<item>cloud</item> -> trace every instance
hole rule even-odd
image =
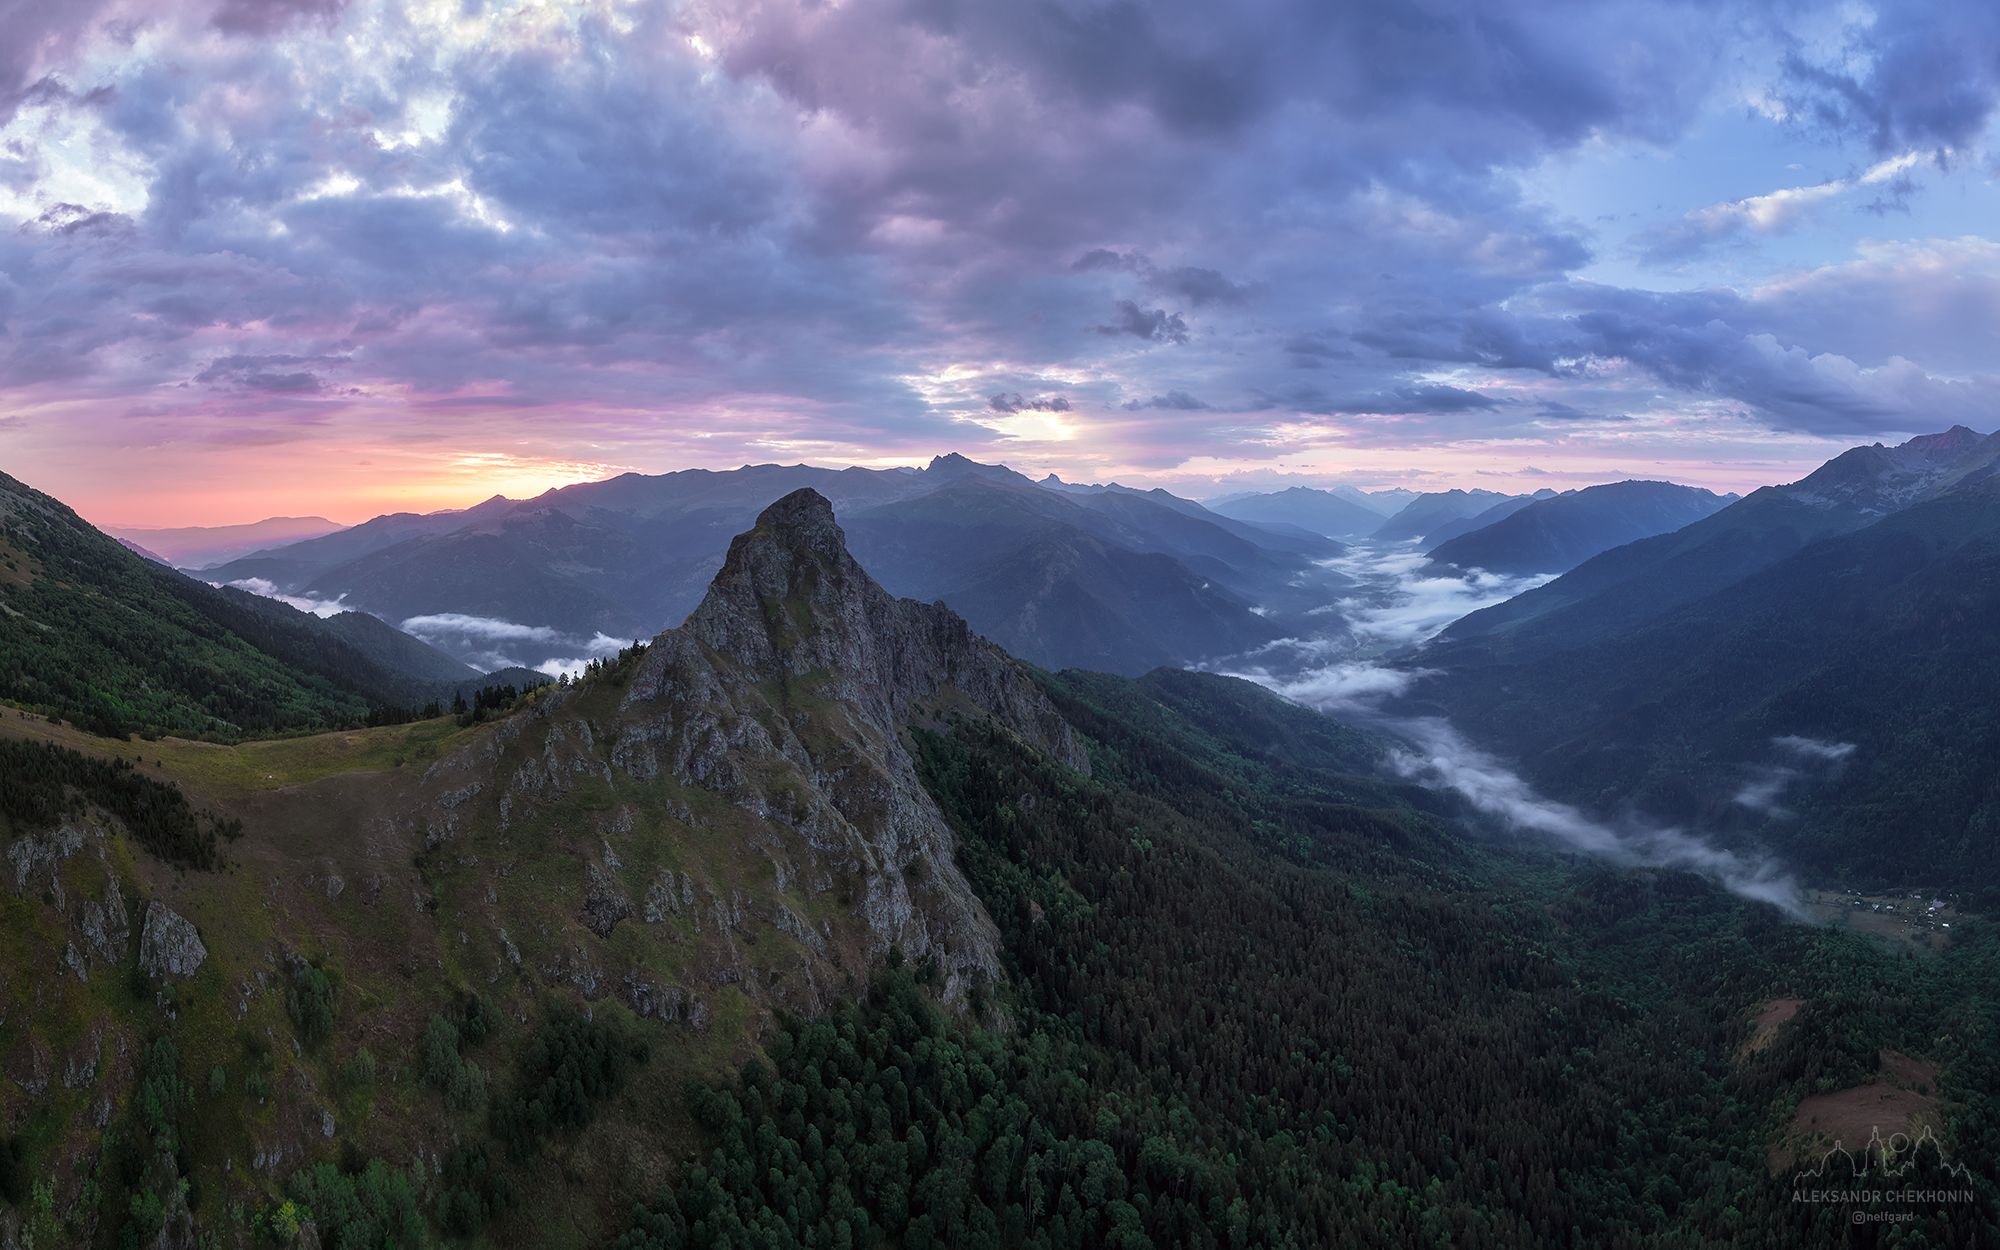
[[[1372,706],[1383,698],[1403,694],[1423,675],[1421,670],[1396,669],[1365,661],[1350,661],[1331,664],[1285,677],[1275,677],[1267,672],[1229,674],[1255,680],[1291,700],[1322,709],[1347,709],[1359,706]]]
[[[310,465],[370,461],[370,473],[313,475],[408,497],[432,488],[429,466],[469,436],[548,459],[615,459],[651,470],[776,458],[884,462],[1004,440],[1076,477],[1456,440],[1609,446],[1587,420],[1553,433],[1541,402],[1632,415],[1637,437],[1697,439],[1701,425],[1879,436],[1992,403],[1972,314],[1954,317],[1928,346],[1913,327],[1942,304],[1978,305],[1985,275],[1922,287],[1916,275],[1822,277],[1817,300],[1725,288],[1658,298],[1579,282],[1597,232],[1523,185],[1538,169],[1643,145],[1680,157],[1689,126],[1756,86],[1844,133],[1887,133],[1878,161],[1919,153],[1975,169],[1987,78],[1967,72],[1964,106],[1912,70],[1950,39],[1899,12],[1850,31],[1792,9],[1702,9],[1631,0],[1510,2],[1416,23],[1400,4],[1257,0],[1249,16],[1176,0],[1144,5],[829,4],[482,6],[329,0],[1,1],[0,172],[0,406],[60,413],[16,466],[98,507],[146,496],[208,508],[225,446],[230,479],[297,483]],[[1071,419],[995,427],[990,400],[1032,383],[1071,402]],[[1783,200],[1722,211],[1731,239],[1760,244]],[[1913,168],[1841,194],[1891,204]],[[1931,4],[1931,17],[1962,16],[1974,44],[1990,19]],[[1134,343],[1175,347],[1165,377]]]
[[[1185,344],[1189,341],[1188,327],[1181,315],[1161,309],[1143,309],[1131,300],[1118,300],[1116,306],[1116,315],[1111,323],[1095,326],[1096,332],[1101,335],[1112,336],[1126,335],[1154,342]]]
[[[210,583],[217,586],[225,585],[280,602],[322,618],[330,617],[354,609],[345,603],[345,594],[329,599],[308,595],[280,593],[273,582],[267,579],[253,577],[222,583]]]
[[[1334,395],[1314,386],[1293,387],[1269,396],[1262,402],[1264,406],[1328,415],[1336,414],[1403,415],[1450,414],[1491,410],[1499,405],[1493,398],[1475,391],[1444,384],[1417,383],[1402,385],[1367,394]]]
[[[1739,895],[1779,907],[1798,920],[1807,918],[1797,881],[1776,860],[1720,849],[1703,837],[1675,827],[1653,824],[1634,817],[1616,823],[1590,816],[1575,806],[1549,799],[1494,756],[1473,746],[1440,718],[1398,721],[1396,727],[1409,745],[1390,754],[1391,767],[1409,779],[1457,793],[1475,809],[1516,830],[1547,836],[1566,846],[1624,864],[1691,871],[1708,876]]]
[[[1230,280],[1214,269],[1188,266],[1183,266],[1156,274],[1155,284],[1164,291],[1179,295],[1197,307],[1212,304],[1240,304],[1246,301],[1249,293],[1246,287]]]
[[[1783,63],[1788,88],[1782,99],[1792,114],[1865,141],[1879,154],[1913,149],[1942,153],[1964,149],[1981,137],[2000,102],[2000,12],[1980,0],[1909,0],[1857,11],[1840,40],[1823,55],[1796,49]]]
[[[528,667],[552,677],[580,674],[589,661],[614,655],[630,643],[598,632],[586,638],[553,628],[476,615],[446,612],[413,616],[401,622],[401,629],[487,672],[508,667]]]
[[[1781,736],[1773,739],[1773,744],[1785,751],[1804,758],[1826,761],[1841,761],[1852,755],[1858,747],[1852,743],[1822,740],[1801,736]]]
[[[216,29],[234,35],[268,36],[294,23],[305,21],[332,22],[346,6],[347,0],[222,0],[210,20]]]
[[[1675,222],[1651,231],[1642,239],[1641,258],[1652,264],[1669,264],[1683,261],[1747,234],[1774,234],[1790,231],[1802,223],[1819,205],[1834,201],[1859,188],[1882,186],[1891,197],[1906,197],[1914,186],[1907,173],[1921,159],[1917,152],[1906,152],[1879,162],[1852,178],[1831,179],[1812,185],[1785,188],[1759,195],[1717,204],[1689,212]],[[1888,201],[1876,201],[1877,212]]]
[[[1410,692],[1429,672],[1417,667],[1389,665],[1367,657],[1387,643],[1406,643],[1476,607],[1469,601],[1427,603],[1424,611],[1412,611],[1435,592],[1415,573],[1425,558],[1414,552],[1359,550],[1341,568],[1357,578],[1356,594],[1334,606],[1347,631],[1314,638],[1281,640],[1220,669],[1258,683],[1287,698],[1388,735],[1397,742],[1385,758],[1389,769],[1412,782],[1457,795],[1474,811],[1508,829],[1550,839],[1560,845],[1621,864],[1689,871],[1704,875],[1744,897],[1773,904],[1797,918],[1805,918],[1801,893],[1793,877],[1774,859],[1722,849],[1700,834],[1631,815],[1607,820],[1545,795],[1495,755],[1472,744],[1443,717],[1411,717],[1389,709],[1393,700]]]
[[[587,642],[583,655],[547,658],[531,666],[536,670],[553,678],[567,676],[573,679],[581,676],[591,661],[615,656],[629,644],[599,632]]]
[[[461,613],[447,612],[414,616],[401,621],[400,628],[427,641],[459,636],[502,642],[557,642],[563,637],[562,632],[551,627],[527,625],[506,620]]]
[[[1425,675],[1422,670],[1392,668],[1363,660],[1343,660],[1282,674],[1256,667],[1234,673],[1292,700],[1390,735],[1397,743],[1385,757],[1391,771],[1418,784],[1458,795],[1471,809],[1513,831],[1545,837],[1562,846],[1626,865],[1690,871],[1711,878],[1742,897],[1773,904],[1799,920],[1807,918],[1796,879],[1774,859],[1722,849],[1697,833],[1631,816],[1613,820],[1592,816],[1579,807],[1549,798],[1491,753],[1476,747],[1441,717],[1407,717],[1382,710],[1385,702],[1405,693]]]
[[[1045,396],[1025,399],[1020,393],[999,393],[988,397],[987,405],[992,411],[1005,414],[1011,414],[1027,411],[1054,412],[1071,412],[1071,402],[1064,396]]]
[[[1807,776],[1808,767],[1835,768],[1855,752],[1856,744],[1821,740],[1799,736],[1782,736],[1771,739],[1773,745],[1796,762],[1754,765],[1747,770],[1747,779],[1731,799],[1734,803],[1775,818],[1789,819],[1794,813],[1780,801],[1785,791]]]
[[[325,391],[328,385],[319,374],[301,366],[325,367],[348,363],[348,357],[280,355],[235,355],[215,358],[193,377],[195,382],[220,387],[273,394],[313,395]]]
[[[1209,410],[1211,405],[1183,391],[1173,390],[1144,399],[1127,401],[1122,407],[1127,411],[1153,409],[1188,412]]]
[[[1327,562],[1326,566],[1354,580],[1356,592],[1333,605],[1349,636],[1362,653],[1375,654],[1407,648],[1430,640],[1456,619],[1499,603],[1553,580],[1553,575],[1513,576],[1472,569],[1459,576],[1431,575],[1429,557],[1407,545],[1385,547],[1363,546]]]

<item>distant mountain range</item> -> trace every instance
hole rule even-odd
[[[1545,586],[1455,623],[1424,653],[1421,692],[1485,742],[1518,758],[1536,780],[1569,797],[1691,820],[1781,845],[1796,861],[1860,876],[1912,879],[1963,877],[1990,863],[2000,807],[1992,764],[2000,749],[2000,439],[1959,427],[1894,446],[1855,447],[1793,485],[1764,488],[1681,529],[1606,551]],[[1778,802],[1768,788],[1773,778],[1798,792]]]
[[[1429,556],[1441,563],[1496,572],[1524,574],[1566,572],[1591,557],[1615,547],[1679,529],[1716,512],[1736,499],[1699,488],[1655,481],[1623,481],[1559,494],[1548,493],[1495,505],[1473,518],[1469,529],[1451,536],[1441,529],[1429,536]]]
[[[147,528],[133,527],[110,527],[104,531],[142,555],[183,569],[197,569],[233,559],[267,547],[304,540],[335,532],[345,527],[321,517],[273,517],[253,523],[206,527]]]
[[[1469,490],[1453,489],[1419,495],[1391,517],[1371,535],[1376,541],[1399,542],[1423,539],[1447,524],[1477,515],[1517,497],[1482,489]]]
[[[1244,520],[1288,525],[1334,538],[1359,539],[1368,537],[1383,525],[1387,515],[1376,507],[1340,492],[1300,486],[1268,494],[1252,494],[1215,502],[1210,507],[1220,514]]]
[[[1424,543],[1432,547],[1492,525],[1537,502],[1554,497],[1557,492],[1546,488],[1530,494],[1507,496],[1480,510],[1432,526],[1421,536]]]
[[[774,499],[799,488],[815,488],[836,506],[857,558],[893,593],[952,604],[986,636],[1037,664],[1130,673],[1237,653],[1275,638],[1342,587],[1344,579],[1319,565],[1344,549],[1318,533],[1224,516],[1163,491],[1033,481],[1009,469],[946,454],[919,471],[764,465],[723,472],[692,470],[653,476],[635,474],[551,491],[528,501],[494,498],[462,512],[387,515],[336,533],[265,550],[204,571],[203,577],[222,583],[260,579],[286,594],[362,608],[476,659],[526,658],[524,647],[583,649],[597,639],[638,639],[679,622],[698,600],[730,539]]]

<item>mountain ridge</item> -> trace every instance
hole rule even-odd
[[[1038,484],[1002,465],[981,465],[954,452],[919,470],[822,469],[805,466],[750,466],[733,471],[690,470],[650,477],[632,474],[442,516],[376,518],[341,533],[258,555],[207,572],[217,580],[265,579],[283,592],[345,602],[400,622],[448,614],[483,617],[513,637],[560,634],[542,645],[550,656],[581,654],[594,636],[641,637],[678,622],[697,604],[728,543],[771,500],[801,486],[817,489],[838,509],[861,562],[898,594],[959,600],[980,628],[1048,667],[1118,663],[1116,655],[1095,644],[1078,649],[1032,623],[1041,606],[1072,616],[1091,638],[1138,637],[1143,645],[1120,669],[1134,674],[1159,663],[1193,663],[1252,647],[1277,636],[1265,613],[1302,614],[1317,604],[1312,588],[1341,580],[1320,564],[1343,549],[1326,538],[1239,521],[1165,494],[1116,488],[1069,490]],[[999,569],[1052,532],[1113,574],[1093,585],[1050,585],[1048,604],[1018,603],[969,580],[975,569]],[[1179,629],[1164,616],[1186,587],[1202,629]],[[530,664],[542,657],[501,651],[470,637],[453,644],[462,656],[504,656]]]
[[[1658,534],[1671,532],[1714,513],[1734,500],[1706,490],[1667,482],[1627,480],[1526,501],[1490,522],[1429,547],[1427,553],[1437,563],[1515,574],[1561,573],[1606,550]]]

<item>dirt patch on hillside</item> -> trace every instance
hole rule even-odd
[[[1741,1055],[1755,1054],[1772,1043],[1782,1026],[1795,1017],[1805,1002],[1802,998],[1776,998],[1766,1002],[1759,1010],[1751,1035],[1742,1046]]]
[[[1872,1137],[1903,1133],[1915,1138],[1926,1125],[1936,1131],[1943,1125],[1936,1095],[1936,1063],[1888,1050],[1880,1052],[1878,1073],[1867,1082],[1842,1090],[1811,1096],[1801,1101],[1779,1146],[1773,1149],[1770,1161],[1775,1172],[1838,1145],[1852,1152],[1866,1146]]]

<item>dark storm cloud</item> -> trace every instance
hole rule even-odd
[[[313,371],[348,364],[350,358],[333,356],[261,355],[235,355],[215,358],[193,378],[196,383],[239,391],[271,394],[314,395],[330,389],[321,374]]]
[[[1188,327],[1181,315],[1161,309],[1143,309],[1131,300],[1118,300],[1112,322],[1094,327],[1098,334],[1108,336],[1129,336],[1153,342],[1184,344],[1189,341]]]
[[[1523,369],[1552,374],[1562,371],[1559,362],[1564,349],[1562,328],[1491,307],[1458,312],[1394,315],[1353,331],[1354,341],[1375,349],[1394,360],[1478,365],[1498,369]],[[1298,353],[1298,348],[1288,344],[1288,350]]]
[[[1180,295],[1197,307],[1209,304],[1241,304],[1248,296],[1247,288],[1230,280],[1214,269],[1189,266],[1182,266],[1158,274],[1155,280],[1159,289]]]
[[[1143,400],[1127,401],[1122,407],[1127,411],[1136,411],[1152,409],[1187,412],[1210,410],[1211,405],[1183,391],[1175,390],[1152,396]]]
[[[1072,405],[1065,396],[1045,396],[1025,399],[1020,393],[1000,393],[988,397],[987,405],[990,410],[1004,414],[1013,414],[1025,411],[1058,412],[1070,412]]]
[[[1266,396],[1259,406],[1319,415],[1353,414],[1383,416],[1439,415],[1493,410],[1499,401],[1477,392],[1442,384],[1409,384],[1367,394],[1333,395],[1315,386],[1296,387]]]
[[[52,94],[67,94],[67,88],[49,71],[62,63],[97,21],[105,5],[98,0],[66,0],[60,4],[45,0],[0,0],[0,69],[0,126],[8,122],[23,105],[49,99]]]
[[[1210,304],[1242,304],[1250,294],[1248,286],[1234,281],[1214,268],[1185,265],[1165,269],[1157,268],[1147,255],[1100,248],[1085,253],[1070,264],[1071,271],[1079,273],[1110,272],[1136,275],[1151,289],[1164,294],[1177,296],[1197,307]]]
[[[236,35],[269,35],[295,23],[305,21],[331,22],[346,6],[348,0],[222,0],[210,20],[216,29]]]
[[[130,218],[120,213],[98,210],[94,211],[78,204],[63,202],[49,207],[35,219],[33,224],[58,236],[118,234],[130,230],[133,224]]]
[[[1938,153],[1968,148],[1981,136],[2000,105],[2000,9],[1984,0],[1901,0],[1878,6],[1848,30],[1845,45],[1836,56],[1820,59],[1795,51],[1785,62],[1794,108],[1825,126],[1862,138],[1882,155],[1913,149]]]

